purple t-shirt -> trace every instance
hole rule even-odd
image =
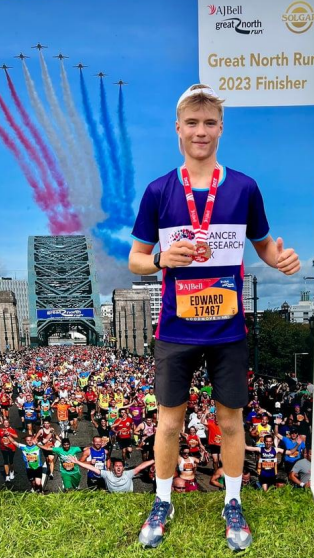
[[[162,303],[156,338],[167,342],[204,345],[210,345],[241,340],[246,336],[242,295],[244,273],[243,255],[246,236],[251,240],[261,240],[267,237],[269,230],[261,194],[255,181],[244,174],[228,168],[224,168],[223,178],[219,183],[207,240],[212,252],[210,259],[203,263],[193,262],[187,267],[167,268],[163,270]],[[180,169],[176,169],[152,182],[147,188],[143,196],[136,221],[132,233],[133,238],[142,242],[153,245],[159,242],[161,251],[167,251],[172,243],[184,239],[196,243],[187,205]],[[233,317],[225,319],[190,320],[177,316],[175,281],[214,279],[222,280],[216,284],[222,286],[233,282],[235,286],[238,311]],[[192,189],[200,222],[202,221],[205,205],[209,189]]]

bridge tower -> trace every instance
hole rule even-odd
[[[101,319],[100,300],[94,262],[92,243],[91,239],[82,235],[75,236],[29,236],[28,249],[29,308],[30,316],[30,334],[31,346],[48,345],[48,338],[52,335],[66,335],[70,330],[75,329],[86,336],[87,344],[103,345],[103,328]]]

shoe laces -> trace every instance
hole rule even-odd
[[[161,523],[164,524],[166,520],[168,511],[170,507],[170,504],[161,500],[157,497],[154,503],[154,504],[147,521],[151,526],[157,526],[161,524]]]
[[[238,531],[246,527],[246,522],[243,516],[241,506],[236,499],[232,499],[225,507],[224,513],[228,526],[234,530]]]

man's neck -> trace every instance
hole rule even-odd
[[[215,168],[216,162],[216,154],[212,154],[214,155],[209,159],[203,160],[203,161],[192,159],[187,156],[185,160],[185,165],[188,171],[190,178],[191,184],[193,188],[200,188],[209,187],[212,176]]]

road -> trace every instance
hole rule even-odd
[[[5,478],[2,455],[0,458],[0,489],[9,489],[13,491],[29,491],[31,487],[27,477],[21,451],[17,449],[14,460],[15,478],[13,482],[9,485],[5,483]],[[93,436],[97,434],[97,431],[90,421],[86,420],[84,412],[84,418],[80,421],[77,435],[69,434],[71,445],[83,447],[90,445]],[[61,478],[59,465],[59,461],[57,460],[55,468],[54,480],[47,479],[44,489],[44,493],[58,492],[61,488]],[[217,489],[209,486],[209,480],[210,466],[199,468],[197,476],[201,491],[211,491]],[[19,435],[18,441],[23,443],[25,435],[22,431],[21,424],[16,406],[14,405],[10,410],[10,420],[11,426],[15,428]],[[134,492],[152,492],[152,483],[146,482],[142,475],[134,479]],[[132,468],[141,463],[141,451],[133,448],[132,456],[128,461],[128,468]],[[86,488],[86,470],[81,469],[82,477],[80,488]],[[59,433],[59,428],[56,419],[56,413],[53,413],[52,425]],[[121,450],[113,450],[112,457],[121,457]]]

